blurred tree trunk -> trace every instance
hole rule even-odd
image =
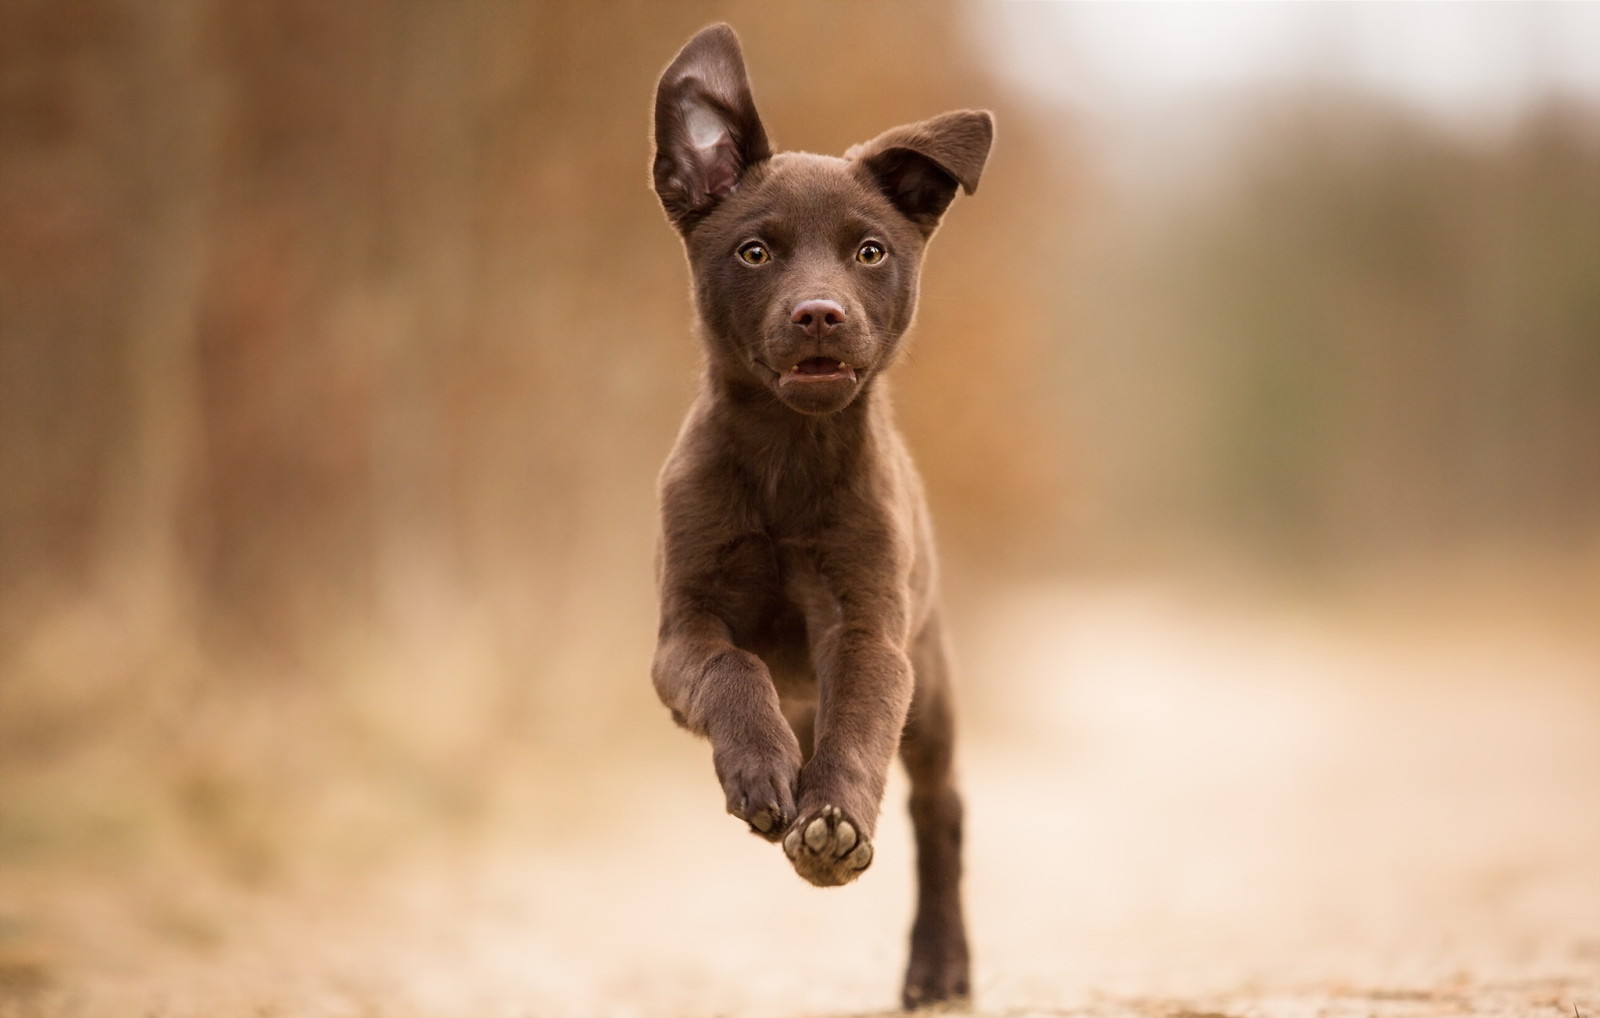
[[[157,639],[173,629],[193,633],[195,593],[183,552],[184,500],[200,479],[201,392],[197,360],[197,320],[209,251],[208,230],[214,197],[212,154],[215,82],[200,59],[205,0],[185,0],[130,11],[129,23],[140,39],[127,47],[128,118],[136,124],[133,147],[118,160],[128,172],[133,212],[132,293],[125,321],[125,349],[107,352],[127,358],[133,425],[121,439],[105,510],[104,572],[124,592],[120,600],[143,605],[139,625]],[[203,533],[210,520],[195,514],[186,525]]]

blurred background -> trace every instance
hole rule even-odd
[[[896,404],[935,505],[961,659],[974,780],[1001,812],[1045,773],[1104,776],[1054,803],[1071,824],[1120,823],[1143,775],[1158,799],[1196,757],[1222,768],[1212,792],[1257,817],[1237,778],[1277,772],[1275,809],[1322,789],[1282,762],[1306,738],[1350,809],[1392,788],[1392,820],[1455,781],[1502,797],[1448,799],[1433,835],[1474,816],[1497,832],[1461,872],[1521,872],[1524,831],[1578,854],[1600,845],[1589,815],[1600,773],[1600,115],[1600,5],[1096,6],[1008,3],[177,0],[7,0],[0,8],[0,1005],[50,1012],[109,957],[153,980],[154,958],[210,957],[241,941],[226,907],[173,887],[294,901],[294,889],[505,844],[503,872],[614,894],[623,871],[659,888],[634,822],[687,795],[681,838],[730,842],[703,748],[673,729],[646,681],[654,629],[654,481],[699,372],[681,249],[648,186],[650,104],[657,74],[695,29],[725,19],[741,33],[760,111],[778,147],[836,153],[893,125],[961,106],[995,110],[999,137],[980,192],[955,204],[932,248],[913,348],[894,379]],[[1124,984],[1106,967],[1051,984],[1063,951],[1090,951],[1103,927],[1014,927],[997,904],[987,929],[1039,958],[993,980],[1016,1001]],[[667,976],[618,969],[601,990],[538,988],[583,1013],[661,997]],[[1014,840],[977,835],[976,884],[1032,851],[1022,802]],[[861,982],[891,985],[904,901],[896,897]],[[1427,768],[1342,766],[1378,746],[1415,751],[1440,740]],[[1318,741],[1283,718],[1345,717]],[[765,855],[750,872],[793,882]],[[417,905],[424,925],[460,903]]]

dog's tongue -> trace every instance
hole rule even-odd
[[[799,362],[796,366],[797,373],[808,375],[823,375],[841,373],[845,367],[841,362],[835,359],[823,357],[813,357]]]

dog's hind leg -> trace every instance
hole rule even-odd
[[[911,781],[910,808],[916,845],[917,903],[902,1001],[907,1009],[970,997],[969,958],[960,894],[963,806],[952,775],[954,729],[947,654],[938,618],[932,617],[912,645],[910,656],[916,676],[916,690],[899,751]]]

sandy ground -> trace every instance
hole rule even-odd
[[[1285,1016],[1593,1015],[1600,1007],[1600,657],[1593,643],[1535,625],[1390,626],[1322,611],[1225,607],[1156,587],[1107,586],[1026,590],[987,605],[962,642],[968,709],[963,775],[970,801],[968,898],[979,1014],[992,1016]],[[524,832],[390,866],[250,891],[176,878],[166,866],[80,873],[0,868],[0,1016],[556,1016],[867,1015],[889,1010],[896,1000],[911,893],[903,782],[893,785],[873,868],[856,886],[820,892],[789,873],[780,853],[721,814],[705,747],[685,737],[664,739],[649,761],[586,778]]]

